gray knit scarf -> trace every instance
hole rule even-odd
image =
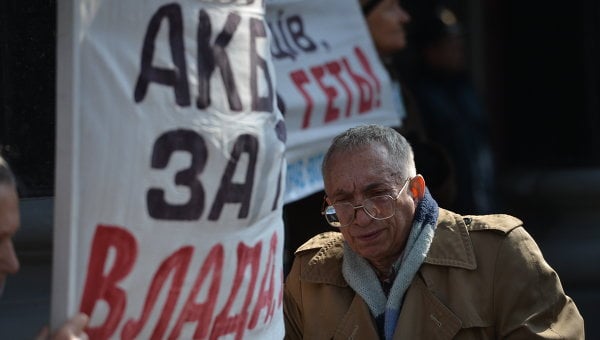
[[[403,302],[404,295],[427,254],[432,241],[438,216],[438,206],[426,188],[425,196],[419,203],[416,209],[411,231],[404,250],[401,256],[393,265],[393,272],[397,273],[387,298],[374,270],[367,261],[356,253],[344,241],[344,252],[342,268],[343,276],[351,288],[362,297],[367,304],[378,325],[380,336],[387,340],[392,339]]]

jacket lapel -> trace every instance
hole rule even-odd
[[[461,217],[443,209],[440,209],[440,213],[433,241],[427,256],[424,262],[435,265],[450,266],[472,270],[476,269],[477,265],[473,248],[466,223]]]
[[[349,309],[336,329],[333,339],[378,339],[378,334],[374,324],[376,324],[371,315],[368,307],[362,298],[357,293],[355,295]]]
[[[444,303],[436,297],[428,287],[427,271],[420,269],[406,293],[400,316],[394,335],[394,339],[453,339],[463,326],[459,317],[446,307]],[[424,262],[430,264],[440,266],[448,266],[472,270],[477,268],[476,260],[467,225],[461,216],[452,213],[441,208],[432,245]]]
[[[418,274],[413,281],[406,294],[401,314],[396,327],[394,335],[394,339],[437,339],[441,340],[454,338],[461,328],[461,320],[453,313],[436,297],[428,290],[421,277]]]

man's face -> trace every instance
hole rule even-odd
[[[379,195],[388,195],[395,197],[400,191],[406,179],[398,176],[399,169],[395,169],[389,162],[387,149],[383,145],[376,144],[364,147],[356,151],[335,153],[328,161],[328,167],[324,176],[326,193],[330,204],[343,201],[358,205],[368,198]],[[383,220],[375,220],[368,216],[363,209],[357,209],[354,221],[348,226],[339,228],[349,246],[357,253],[376,266],[380,265],[384,266],[389,265],[395,261],[402,251],[411,228],[416,204],[409,191],[405,189],[395,202],[395,214],[391,218]],[[412,186],[409,181],[406,187]]]
[[[367,24],[371,35],[377,49],[380,54],[385,55],[397,52],[406,47],[406,35],[404,25],[410,22],[410,16],[399,4],[398,0],[381,0],[366,17]]]
[[[12,239],[20,226],[19,205],[17,193],[13,186],[5,184],[0,184],[0,294],[1,296],[7,275],[16,273],[19,269],[19,262],[15,253]]]

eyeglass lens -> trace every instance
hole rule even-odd
[[[334,227],[344,227],[351,224],[355,218],[357,209],[363,209],[367,215],[376,220],[382,220],[392,217],[395,213],[395,207],[393,203],[405,189],[411,178],[408,178],[401,189],[398,193],[395,198],[389,195],[383,195],[371,197],[364,200],[361,205],[355,206],[349,202],[345,202],[335,203],[326,207],[322,213],[325,217],[327,222]]]
[[[394,198],[388,195],[383,195],[365,199],[361,205],[355,207],[351,203],[347,202],[337,203],[327,207],[324,212],[325,218],[329,224],[335,227],[342,227],[351,224],[355,217],[356,210],[361,208],[372,218],[381,220],[393,216],[394,212],[393,202]]]

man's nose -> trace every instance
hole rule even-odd
[[[9,274],[16,274],[20,268],[20,264],[14,249],[15,248],[11,240],[3,242],[0,246],[0,271]]]
[[[361,207],[356,209],[355,212],[355,224],[362,227],[367,225],[371,222],[372,218],[366,213],[365,208],[361,206]]]

